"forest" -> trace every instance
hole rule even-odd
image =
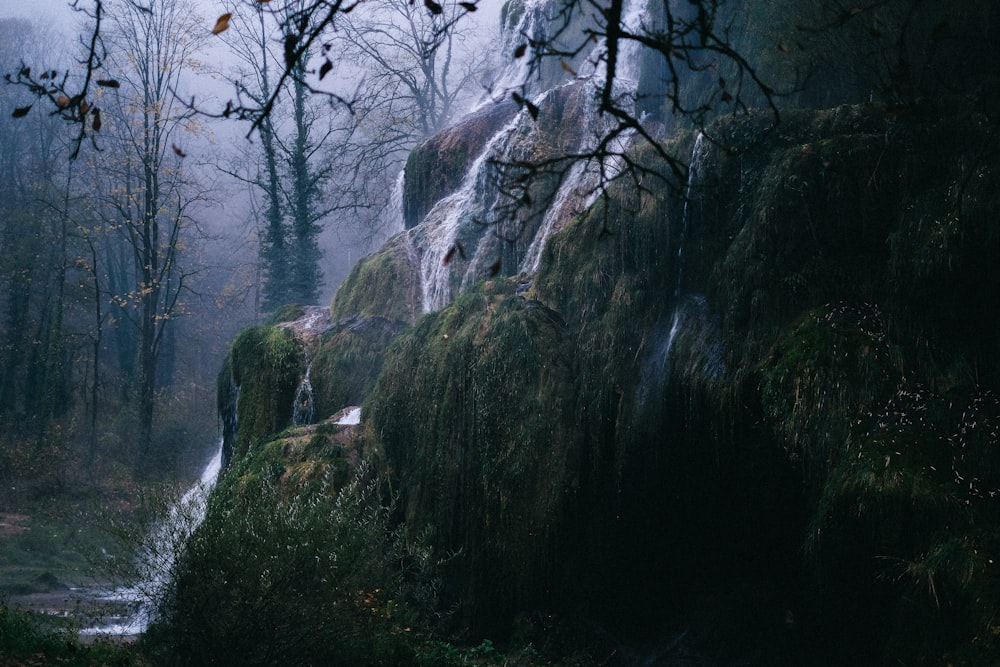
[[[1000,14],[992,2],[728,0],[283,1],[74,0],[75,35],[39,21],[0,18],[0,532],[0,664],[663,665],[984,665],[1000,660],[1000,513],[997,180],[1000,167]]]

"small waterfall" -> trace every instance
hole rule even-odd
[[[341,416],[334,421],[335,424],[340,425],[355,426],[360,424],[361,418],[361,408],[356,406],[347,409],[343,411]]]
[[[313,390],[310,379],[312,361],[310,360],[307,364],[305,373],[295,393],[293,407],[293,425],[299,426],[312,424],[315,416],[315,407]]]
[[[384,218],[386,222],[387,229],[389,237],[405,230],[405,221],[403,204],[404,198],[405,174],[405,168],[400,170],[390,196]]]
[[[172,506],[164,519],[156,523],[142,545],[137,565],[143,579],[132,586],[120,588],[100,596],[101,600],[125,603],[134,610],[127,618],[118,619],[112,623],[83,629],[80,634],[87,636],[107,635],[112,636],[136,635],[143,633],[154,619],[159,605],[172,576],[176,559],[192,533],[204,521],[209,493],[214,486],[222,466],[222,439],[217,449],[203,470],[198,481]]]
[[[484,226],[492,221],[491,212],[500,195],[494,181],[495,168],[490,162],[501,154],[510,135],[527,116],[524,110],[490,139],[481,153],[468,170],[458,190],[436,203],[421,223],[413,230],[415,245],[422,249],[421,264],[421,282],[424,312],[429,313],[441,309],[451,301],[451,260],[457,260],[467,252],[457,245],[457,237],[463,224]]]
[[[551,235],[565,219],[581,213],[594,204],[601,193],[602,169],[605,177],[615,170],[607,162],[601,165],[595,161],[581,160],[576,162],[569,168],[545,213],[542,224],[532,240],[518,270],[522,273],[533,274],[539,270],[543,248]],[[587,122],[585,136],[591,136],[591,122]],[[596,120],[596,114],[588,114],[588,121]],[[593,147],[584,147],[581,152],[588,150]]]
[[[700,200],[704,166],[708,145],[702,133],[698,133],[693,147],[688,169],[676,255],[676,266],[673,297],[674,302],[669,327],[664,326],[662,321],[650,332],[653,342],[650,346],[652,353],[642,368],[638,391],[638,405],[645,405],[654,386],[663,386],[668,382],[669,364],[674,346],[681,331],[697,330],[703,332],[710,329],[708,307],[705,297],[696,295],[685,296],[682,289],[684,270],[684,252],[694,207]],[[708,377],[718,377],[724,367],[721,350],[716,344],[705,342],[699,346],[703,371]]]
[[[688,170],[687,182],[685,186],[680,235],[679,235],[677,255],[677,267],[674,294],[675,298],[680,297],[683,275],[683,253],[692,211],[692,206],[700,195],[698,191],[701,186],[704,159],[707,151],[703,133],[699,132],[696,138]]]

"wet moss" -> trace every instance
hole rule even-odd
[[[451,306],[426,317],[392,344],[375,391],[364,409],[399,480],[407,524],[432,526],[439,551],[460,553],[453,566],[461,588],[462,619],[481,627],[507,624],[516,610],[542,602],[559,578],[561,524],[577,483],[572,463],[575,433],[569,402],[572,393],[567,346],[560,317],[539,304],[514,295],[512,285],[496,280],[469,291]]]
[[[447,588],[465,626],[507,630],[520,611],[552,608],[577,611],[630,631],[698,620],[699,628],[745,626],[754,632],[703,641],[724,658],[748,650],[794,665],[797,641],[840,663],[856,655],[875,665],[894,654],[912,663],[949,659],[990,662],[1000,591],[996,574],[984,562],[997,556],[997,500],[1000,495],[997,308],[982,292],[1000,286],[995,208],[996,131],[974,112],[956,114],[949,123],[902,122],[873,107],[846,107],[822,112],[787,112],[780,127],[758,114],[718,120],[690,200],[682,174],[616,184],[593,207],[551,237],[530,287],[503,279],[480,282],[447,308],[418,319],[415,270],[402,236],[355,273],[333,304],[340,328],[329,334],[313,368],[314,385],[332,410],[363,399],[369,444],[395,478],[407,526],[432,526],[436,549],[450,554]],[[695,137],[678,134],[667,147],[677,155],[690,153]],[[656,167],[654,151],[640,145],[633,155]],[[305,449],[335,455],[316,434]]]
[[[368,318],[383,318],[392,322],[413,323],[421,311],[421,303],[419,268],[415,253],[406,234],[399,234],[391,239],[377,252],[365,258],[356,265],[335,295],[331,307],[332,318],[336,321],[357,317]]]
[[[347,406],[361,405],[376,382],[382,367],[384,356],[390,342],[404,327],[402,323],[381,318],[352,318],[337,324],[325,334],[312,362],[311,384],[313,388],[317,415],[329,415]]]
[[[218,379],[220,406],[224,422],[229,423],[233,440],[224,444],[224,458],[228,462],[238,459],[258,444],[286,427],[291,422],[294,394],[299,382],[303,361],[302,352],[289,331],[263,325],[247,328],[236,336]]]

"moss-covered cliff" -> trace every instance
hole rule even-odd
[[[997,659],[1000,460],[998,449],[1000,235],[995,220],[1000,149],[995,123],[957,102],[932,117],[895,117],[871,106],[785,114],[779,127],[756,115],[720,120],[707,130],[692,182],[624,181],[549,240],[536,276],[481,282],[441,311],[418,318],[410,256],[400,236],[381,254],[358,268],[334,301],[336,325],[322,337],[311,374],[324,414],[364,401],[363,451],[399,492],[392,523],[442,556],[439,608],[451,611],[449,628],[566,651],[553,637],[563,619],[585,620],[626,663],[642,641],[687,633],[669,648],[758,664],[986,664]],[[268,434],[285,428],[303,356],[277,329],[256,328],[236,339],[220,387],[239,386],[239,453],[255,459]],[[679,136],[669,150],[691,154],[695,137]],[[654,152],[640,145],[633,155],[655,167]],[[216,513],[236,502],[220,495]]]
[[[776,131],[755,116],[718,122],[709,134],[729,150],[709,145],[702,159],[703,180],[686,205],[664,184],[642,195],[627,189],[553,238],[526,300],[493,284],[423,322],[394,348],[367,414],[400,480],[408,521],[440,523],[442,545],[467,553],[462,593],[472,619],[501,621],[534,606],[559,607],[632,622],[714,610],[701,632],[730,635],[716,646],[727,650],[760,640],[776,659],[794,655],[793,640],[806,641],[822,656],[874,662],[991,651],[996,579],[990,564],[996,486],[995,433],[997,366],[997,269],[986,260],[1000,249],[992,218],[997,152],[995,129],[984,116],[960,109],[947,120],[895,119],[874,108],[846,107],[820,112],[788,113]],[[513,346],[508,326],[531,318],[532,303],[551,325],[520,331]],[[515,364],[497,375],[479,374],[480,362],[499,357]],[[550,416],[541,428],[530,415],[537,401]],[[507,476],[514,494],[492,491]]]

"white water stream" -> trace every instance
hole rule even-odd
[[[143,543],[138,565],[143,579],[131,586],[119,588],[96,596],[97,601],[119,602],[133,611],[126,617],[111,619],[109,623],[83,629],[79,634],[87,636],[124,636],[142,634],[155,616],[157,606],[172,575],[177,556],[191,534],[204,519],[208,496],[216,481],[221,469],[222,453],[221,438],[218,448],[202,472],[200,477],[171,508],[162,521],[157,522]]]
[[[531,135],[536,129],[536,120],[524,109],[493,136],[466,173],[458,190],[438,202],[410,235],[421,254],[421,282],[424,312],[433,312],[447,306],[455,296],[453,286],[464,289],[484,276],[482,269],[493,261],[493,257],[483,259],[482,253],[496,253],[496,245],[483,242],[483,229],[500,224],[498,209],[501,196],[497,185],[498,165],[516,162],[509,151],[518,150],[513,139]],[[620,156],[631,146],[632,134],[625,131],[606,149],[609,154],[599,159],[581,159],[567,166],[547,206],[538,229],[530,239],[524,239],[526,250],[517,267],[520,272],[530,275],[538,271],[545,242],[562,222],[592,205],[604,187],[620,173],[622,166]],[[553,90],[537,92],[528,87],[533,77],[529,76],[530,53],[518,58],[512,57],[518,47],[529,43],[545,41],[550,19],[557,11],[556,3],[551,0],[526,0],[515,25],[507,26],[502,39],[501,52],[511,57],[492,87],[491,94],[480,105],[506,98],[516,89],[538,109]],[[574,154],[584,155],[596,148],[598,142],[616,122],[611,116],[598,113],[597,100],[605,79],[606,45],[598,42],[587,59],[595,67],[588,77],[577,77],[567,85],[576,85],[583,79],[588,87]],[[639,68],[638,44],[627,41],[622,43],[615,75],[615,95],[626,108],[635,100]],[[637,33],[646,18],[644,0],[626,0],[621,21],[632,31]],[[456,273],[463,266],[467,267],[460,282]],[[468,248],[460,242],[464,237],[474,246]]]

